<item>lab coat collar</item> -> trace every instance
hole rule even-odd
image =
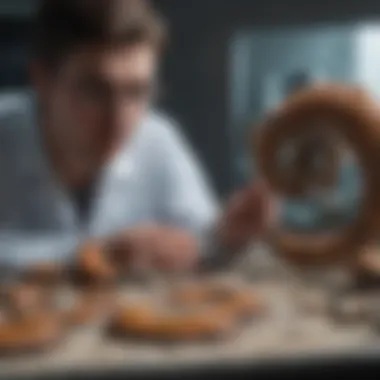
[[[116,179],[120,180],[124,180],[130,178],[133,173],[135,168],[134,163],[132,152],[132,147],[126,144],[125,144],[110,162],[106,164],[104,169],[106,173]]]
[[[99,237],[113,233],[124,226],[120,222],[120,208],[126,202],[128,189],[135,184],[138,179],[136,169],[137,169],[136,154],[143,126],[144,125],[140,125],[132,139],[125,143],[114,157],[104,168],[98,185],[96,198],[89,222],[87,233],[90,235]]]
[[[111,176],[115,179],[120,180],[127,180],[131,178],[136,173],[137,165],[136,159],[137,155],[137,151],[139,147],[140,143],[144,136],[147,132],[147,128],[149,124],[150,113],[142,120],[135,130],[135,132],[132,137],[123,143],[120,148],[116,155],[111,159],[109,163],[105,165],[105,171]]]

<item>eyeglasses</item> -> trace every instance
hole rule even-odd
[[[157,82],[138,80],[113,85],[96,78],[84,78],[71,83],[72,89],[83,98],[89,101],[99,103],[121,102],[136,103],[148,102],[156,99],[159,93]]]

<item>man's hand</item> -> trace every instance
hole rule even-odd
[[[196,265],[199,254],[199,248],[197,239],[183,230],[171,227],[155,226],[146,226],[130,229],[110,239],[109,244],[110,252],[117,264],[123,266],[127,270],[141,270],[143,271],[153,269],[179,271],[189,269]]]
[[[112,256],[115,262],[127,270],[148,270],[152,269],[178,271],[190,269],[197,265],[200,253],[199,243],[196,237],[181,229],[173,227],[151,225],[153,226],[136,227],[119,234],[109,240],[108,244]],[[262,236],[268,226],[274,219],[276,209],[268,191],[262,184],[251,186],[236,193],[228,203],[218,226],[218,237],[220,243],[228,249],[237,250],[243,249],[252,240]]]
[[[264,184],[258,183],[250,186],[234,194],[230,201],[228,202],[219,225],[218,233],[222,244],[229,249],[236,250],[242,249],[250,243],[250,241],[261,236],[274,221],[277,215],[277,209],[268,190]]]

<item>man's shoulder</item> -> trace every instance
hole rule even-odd
[[[186,144],[181,135],[180,129],[177,123],[173,118],[162,112],[154,110],[149,112],[144,118],[137,133],[132,146],[132,151],[130,145],[126,144],[125,149],[129,156],[130,154],[134,155],[137,160],[141,160],[143,162],[158,164],[164,159],[166,162],[168,155],[173,157],[183,150]]]
[[[9,137],[21,134],[26,131],[33,122],[34,108],[34,103],[32,94],[26,92],[12,93],[0,94],[0,137]]]
[[[148,114],[146,118],[146,123],[147,127],[153,129],[158,132],[163,132],[170,133],[174,130],[178,129],[178,124],[176,120],[168,114],[162,111],[158,110],[151,110]]]
[[[143,131],[143,135],[146,140],[160,142],[161,145],[174,144],[180,144],[184,142],[184,140],[181,128],[178,122],[174,118],[163,112],[156,110],[152,110],[148,115],[144,124]]]
[[[21,150],[24,155],[25,153],[25,149],[29,146],[32,128],[35,113],[33,96],[27,92],[23,93],[9,93],[0,95],[0,153],[3,159],[6,157],[12,161],[13,161],[12,157],[18,157]]]

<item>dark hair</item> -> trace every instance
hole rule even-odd
[[[34,42],[34,56],[48,66],[57,66],[70,54],[84,46],[91,45],[135,45],[146,42],[159,50],[165,45],[167,34],[166,25],[160,16],[151,6],[147,0],[43,0],[40,6],[36,21],[36,33]]]

